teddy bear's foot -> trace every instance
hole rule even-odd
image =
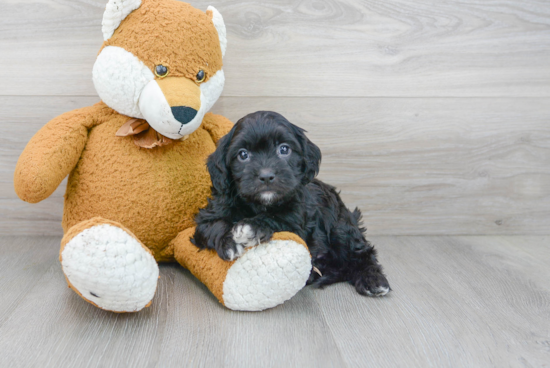
[[[274,307],[288,300],[304,287],[311,271],[311,259],[308,249],[301,244],[292,240],[271,240],[250,249],[237,259],[229,269],[223,285],[223,299],[225,306],[233,310],[250,311],[259,311]]]
[[[99,218],[95,218],[75,225],[68,231],[63,240],[60,255],[63,271],[70,287],[87,301],[102,309],[117,312],[134,312],[142,309],[150,304],[156,290],[159,272],[158,265],[148,249],[127,230],[117,223]]]
[[[260,244],[245,251],[243,255],[234,261],[223,261],[214,250],[201,250],[190,242],[190,238],[194,233],[194,227],[180,233],[171,243],[175,259],[206,285],[223,305],[230,309],[242,311],[259,311],[274,307],[285,302],[292,297],[305,286],[312,268],[310,254],[304,241],[294,234],[284,232],[274,234],[271,241]]]

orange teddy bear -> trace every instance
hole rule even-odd
[[[205,163],[209,154],[213,152],[217,141],[231,129],[232,123],[225,118],[208,112],[221,94],[224,83],[222,60],[226,47],[226,31],[222,16],[211,6],[205,13],[176,0],[109,0],[103,19],[104,42],[93,68],[93,82],[102,101],[92,106],[68,112],[50,121],[32,138],[19,158],[15,172],[15,190],[22,200],[35,203],[47,198],[68,174],[63,221],[64,236],[61,243],[60,260],[69,286],[85,300],[103,309],[119,312],[137,311],[149,305],[156,291],[159,272],[157,262],[177,261],[201,280],[226,307],[238,310],[261,310],[275,306],[290,298],[304,286],[311,270],[310,256],[304,241],[294,234],[276,233],[272,241],[250,249],[236,261],[224,262],[212,251],[199,251],[189,240],[194,232],[194,216],[206,203],[211,184]]]

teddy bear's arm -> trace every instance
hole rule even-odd
[[[228,119],[223,116],[211,113],[207,113],[203,120],[203,128],[208,131],[212,138],[215,143],[221,138],[229,132],[232,128],[234,124]]]
[[[32,203],[36,203],[50,196],[69,173],[76,166],[87,140],[88,129],[96,123],[94,118],[98,105],[92,106],[67,112],[51,120],[33,136],[18,159],[14,175],[14,185],[16,193],[22,200]]]

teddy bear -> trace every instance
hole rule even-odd
[[[64,235],[61,242],[60,261],[68,286],[85,300],[102,309],[117,312],[136,312],[152,304],[159,278],[159,262],[178,262],[206,285],[223,305],[234,310],[255,311],[267,309],[283,303],[303,288],[311,272],[311,258],[305,242],[293,233],[276,233],[271,241],[250,248],[239,258],[230,262],[222,260],[214,251],[198,249],[190,240],[194,233],[194,218],[200,208],[205,206],[211,190],[211,183],[205,160],[215,149],[217,141],[231,129],[232,123],[225,117],[208,112],[220,96],[224,85],[223,58],[226,48],[226,30],[222,16],[211,6],[204,12],[177,0],[109,0],[103,16],[102,29],[104,40],[93,68],[93,82],[101,101],[95,105],[67,112],[50,121],[33,136],[20,156],[14,174],[15,191],[23,201],[35,203],[47,198],[68,174],[62,223]]]

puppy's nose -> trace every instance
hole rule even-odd
[[[260,181],[265,184],[271,183],[274,181],[275,177],[275,173],[270,169],[262,169],[260,170],[259,179]]]
[[[175,107],[171,107],[172,113],[175,119],[177,120],[182,124],[186,124],[190,122],[197,114],[197,110],[194,109],[190,107],[184,106],[173,106]]]

